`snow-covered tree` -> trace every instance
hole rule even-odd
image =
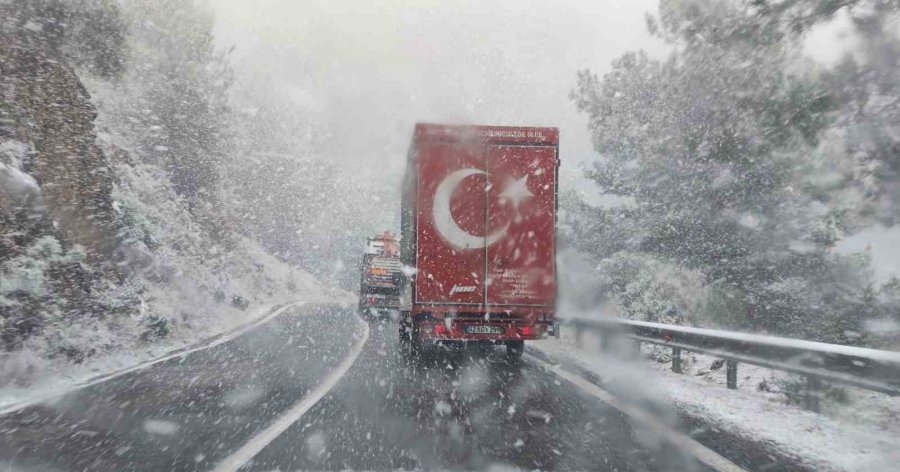
[[[218,222],[215,218],[220,169],[229,141],[229,122],[228,91],[231,81],[231,68],[227,60],[227,52],[217,50],[214,43],[212,14],[190,0],[127,0],[123,7],[129,20],[130,84],[137,84],[140,90],[135,99],[140,115],[128,117],[144,154],[164,166],[169,172],[176,190],[187,199],[198,219]]]
[[[658,17],[648,19],[649,30],[669,43],[673,50],[665,60],[655,60],[642,53],[629,53],[614,62],[612,71],[601,78],[587,71],[580,73],[574,101],[588,117],[595,147],[602,157],[587,174],[604,192],[629,198],[634,204],[608,210],[574,204],[576,244],[599,259],[642,253],[704,274],[711,291],[704,315],[724,325],[851,343],[873,310],[866,302],[869,285],[863,265],[828,251],[852,224],[847,217],[853,214],[837,193],[858,182],[827,179],[847,168],[852,155],[834,144],[834,132],[848,102],[830,75],[801,55],[799,45],[808,29],[846,6],[864,2],[780,2],[775,7],[763,1],[698,0],[662,2]],[[620,263],[603,265],[616,278],[616,267],[633,267]],[[621,300],[634,295],[620,290],[615,295]]]

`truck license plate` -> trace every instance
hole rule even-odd
[[[502,334],[504,331],[502,327],[498,326],[472,325],[470,326],[466,326],[465,331],[471,334]]]

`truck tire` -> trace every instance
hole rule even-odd
[[[414,361],[418,358],[422,351],[422,342],[414,339],[408,339],[401,343],[401,349],[403,357],[410,361]]]
[[[515,361],[519,360],[522,356],[524,352],[524,340],[519,340],[517,341],[509,341],[506,343],[507,353],[507,357],[511,360]]]
[[[421,342],[413,337],[412,330],[403,328],[405,328],[402,324],[399,331],[399,347],[402,355],[407,358],[412,358],[418,355],[421,350]]]

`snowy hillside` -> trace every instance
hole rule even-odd
[[[0,78],[0,387],[11,393],[39,384],[63,384],[113,365],[120,367],[244,324],[265,313],[265,308],[286,301],[347,301],[347,294],[326,287],[304,271],[272,255],[255,240],[226,206],[229,183],[221,180],[218,167],[229,162],[226,88],[210,85],[219,80],[198,57],[220,60],[208,42],[164,44],[151,34],[170,36],[179,24],[157,25],[150,20],[157,3],[74,2],[61,10],[38,2],[0,3]],[[161,107],[160,86],[174,94],[180,83],[186,87],[166,108]],[[48,29],[65,22],[64,41],[55,41]],[[196,62],[190,69],[177,66],[179,52]],[[135,60],[133,52],[141,50],[151,59]],[[150,72],[166,74],[166,83]],[[201,15],[187,4],[187,14]]]

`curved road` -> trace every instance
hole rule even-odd
[[[690,454],[672,446],[664,437],[632,423],[628,416],[573,387],[530,357],[511,364],[501,349],[470,352],[436,350],[422,360],[410,364],[398,353],[395,324],[371,321],[363,351],[335,387],[272,440],[267,439],[243,462],[242,471],[290,470],[507,469],[645,471],[709,470]],[[0,470],[213,470],[248,442],[258,441],[265,429],[291,410],[345,360],[366,329],[352,310],[336,307],[292,309],[237,339],[88,387],[45,403],[0,416]],[[739,460],[748,469],[769,468],[774,464],[763,449]]]
[[[394,323],[373,323],[366,349],[339,386],[241,470],[333,470],[438,469],[459,468],[469,470],[509,466],[522,469],[615,470],[702,470],[688,458],[651,437],[639,440],[624,415],[574,391],[550,373],[526,359],[516,365],[509,365],[502,349],[494,349],[482,358],[458,352],[435,352],[424,361],[411,364],[404,361],[398,351]],[[660,445],[655,451],[647,444]]]

